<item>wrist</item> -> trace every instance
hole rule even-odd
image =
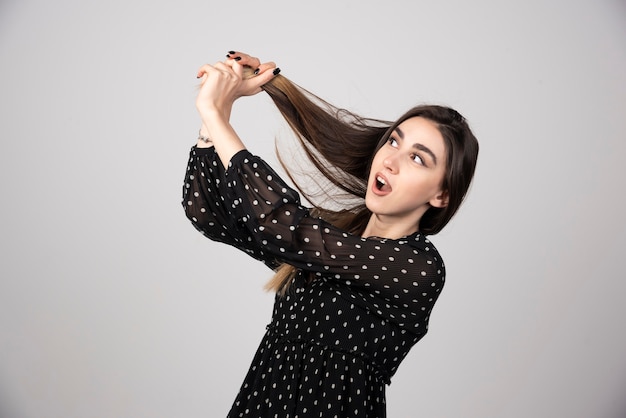
[[[214,129],[219,126],[230,125],[229,118],[230,114],[226,114],[222,111],[215,109],[209,109],[200,112],[201,122],[200,135],[205,136],[211,136]]]
[[[225,115],[222,110],[207,107],[200,112],[201,116],[201,126],[198,132],[197,142],[197,146],[201,148],[205,148],[213,146],[215,137],[222,138],[224,130],[232,130],[229,120],[229,115]]]
[[[207,121],[224,121],[228,122],[230,117],[232,106],[205,105],[197,108],[203,122],[208,125]]]

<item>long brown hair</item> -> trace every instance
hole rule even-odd
[[[291,128],[309,160],[324,178],[347,195],[346,202],[356,198],[356,202],[338,210],[321,207],[315,203],[317,199],[305,190],[294,177],[279,153],[278,158],[290,178],[303,196],[313,204],[313,213],[340,228],[358,235],[365,229],[371,215],[364,202],[370,167],[375,154],[399,124],[408,119],[419,116],[430,120],[436,124],[444,139],[447,154],[445,174],[442,187],[448,198],[448,204],[442,208],[430,207],[421,218],[418,228],[421,233],[428,235],[436,234],[448,223],[460,206],[471,183],[478,155],[478,143],[464,118],[452,108],[435,105],[420,105],[411,109],[394,122],[362,117],[345,109],[337,108],[279,74],[263,87]],[[274,275],[265,288],[284,296],[297,272],[296,268],[288,264],[282,264]]]

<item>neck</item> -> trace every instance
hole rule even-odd
[[[398,239],[408,235],[412,234],[418,230],[416,223],[404,223],[400,222],[396,219],[388,219],[375,214],[372,214],[364,231],[363,232],[362,236],[366,238],[375,236],[376,237],[394,239]]]

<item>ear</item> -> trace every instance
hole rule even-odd
[[[432,207],[443,208],[447,206],[449,200],[449,196],[447,191],[442,191],[439,193],[430,200],[429,203]]]

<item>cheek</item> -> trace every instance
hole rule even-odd
[[[374,173],[380,170],[380,168],[385,157],[381,151],[378,151],[375,155],[371,163],[369,174],[370,176]]]
[[[438,176],[429,176],[427,177],[419,177],[413,178],[408,186],[417,193],[423,195],[430,195],[438,192],[440,188],[441,182]]]
[[[438,173],[436,183],[439,189],[440,187],[440,190],[443,186],[446,172],[444,171],[446,170],[442,170],[442,171]]]
[[[372,165],[377,164],[378,162],[383,160],[384,158],[383,154],[384,154],[383,150],[381,147],[375,154],[372,163]]]

